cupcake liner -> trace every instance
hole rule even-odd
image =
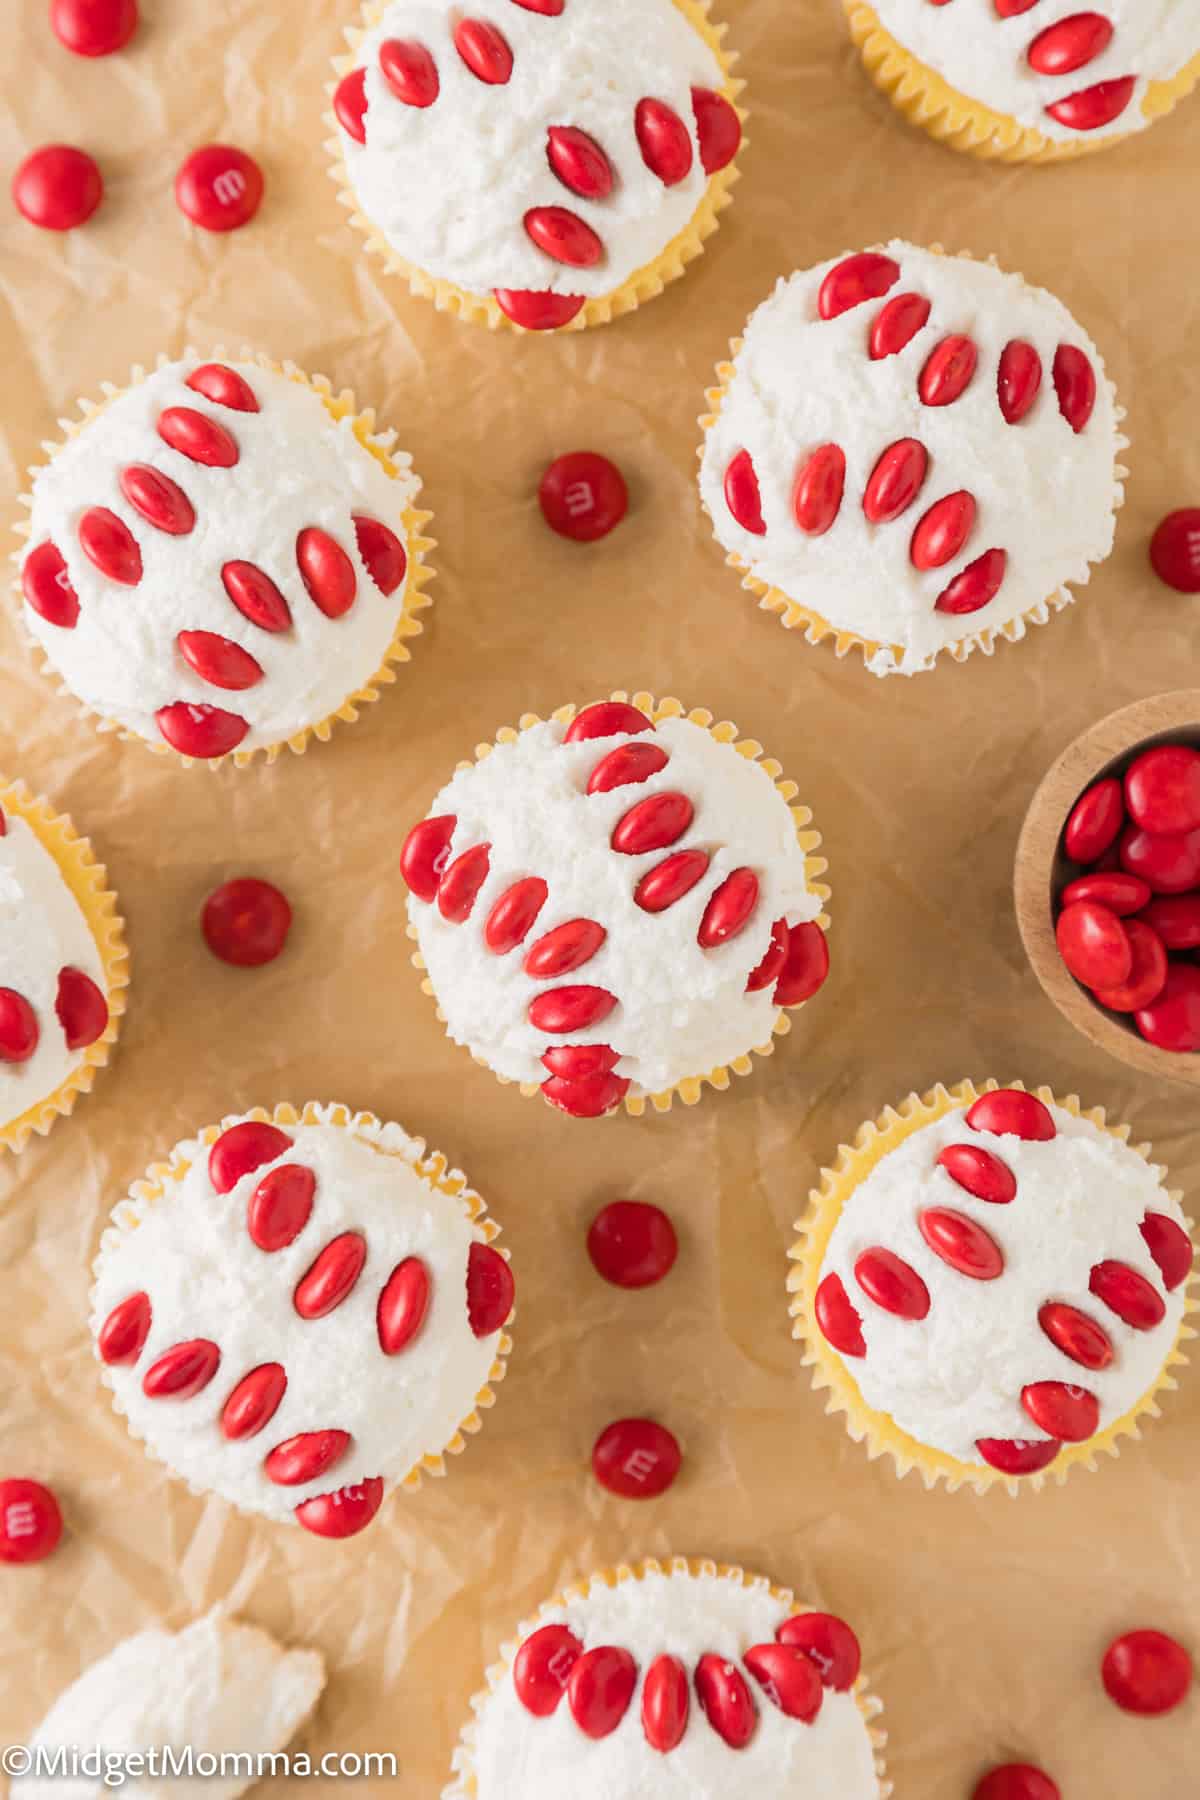
[[[424,560],[437,543],[425,533],[433,515],[415,505],[422,485],[412,470],[409,453],[395,451],[396,431],[377,432],[374,408],[359,410],[352,389],[335,390],[324,375],[309,375],[290,361],[278,362],[263,353],[244,347],[233,360],[253,363],[264,371],[280,374],[316,393],[334,422],[350,417],[354,436],[392,479],[403,482],[408,496],[399,517],[408,563],[395,632],[380,666],[365,683],[322,720],[272,744],[236,750],[208,760],[181,755],[161,739],[145,737],[120,725],[80,700],[55,669],[25,622],[20,576],[25,544],[14,554],[19,619],[43,674],[99,731],[142,746],[190,767],[201,759],[213,770],[229,762],[240,769],[263,757],[268,764],[275,762],[285,749],[302,756],[312,739],[327,743],[337,722],[355,723],[362,707],[378,701],[381,688],[397,681],[396,666],[412,659],[407,640],[424,632],[418,614],[434,603],[423,590],[437,573]],[[19,496],[22,507],[32,510],[32,483],[68,439],[78,436],[114,401],[147,378],[144,366],[134,365],[127,384],[101,383],[102,401],[77,400],[81,418],[58,420],[63,439],[42,442],[46,462],[30,467],[31,490]],[[155,363],[156,370],[174,361],[192,359],[200,354],[188,345],[179,359],[160,352]],[[30,537],[29,521],[21,519],[14,528],[23,541]],[[223,345],[212,352],[217,360],[229,356]]]
[[[45,1137],[58,1117],[71,1114],[79,1095],[91,1091],[97,1072],[108,1063],[126,1009],[129,980],[129,955],[115,893],[107,886],[107,871],[94,854],[90,840],[79,836],[69,816],[55,812],[44,798],[35,798],[22,781],[10,782],[0,775],[0,808],[5,814],[24,819],[53,858],[82,913],[101,959],[109,1014],[108,1025],[99,1039],[80,1053],[76,1065],[57,1088],[0,1129],[0,1147],[21,1151],[34,1132]]]
[[[185,1177],[196,1157],[207,1152],[223,1132],[240,1121],[253,1120],[281,1126],[331,1125],[347,1130],[404,1162],[436,1191],[458,1201],[466,1217],[506,1261],[512,1262],[510,1251],[494,1243],[502,1230],[486,1213],[486,1204],[440,1152],[427,1152],[424,1140],[411,1138],[397,1124],[382,1122],[370,1112],[353,1112],[344,1105],[309,1102],[300,1108],[283,1102],[270,1111],[260,1107],[226,1116],[219,1124],[205,1128],[195,1138],[176,1147],[168,1161],[151,1164],[144,1177],[132,1184],[129,1195],[114,1208],[110,1224],[105,1228],[93,1270],[96,1279],[89,1293],[89,1316],[96,1314],[99,1272],[105,1254],[117,1246],[125,1232],[136,1230],[144,1216],[165,1197],[169,1186]],[[507,1326],[502,1332],[486,1384],[476,1393],[471,1409],[439,1452],[424,1454],[406,1474],[386,1490],[416,1492],[425,1477],[441,1478],[447,1473],[445,1458],[463,1453],[467,1438],[483,1429],[481,1413],[495,1406],[494,1386],[504,1379],[512,1342]],[[109,1370],[101,1363],[100,1378],[131,1435],[148,1455],[161,1463],[199,1499],[213,1499],[213,1491],[195,1484],[179,1473],[137,1431],[121,1403]],[[260,1518],[254,1509],[234,1508]],[[270,1522],[296,1524],[292,1518]]]
[[[1054,139],[968,97],[907,51],[881,24],[874,9],[862,0],[842,0],[851,36],[871,81],[911,123],[937,141],[977,158],[1012,163],[1050,164],[1074,160],[1121,144],[1137,133],[1121,131],[1067,140]],[[1149,83],[1142,102],[1143,116],[1150,121],[1166,116],[1200,79],[1200,59],[1198,55],[1171,79]]]
[[[749,143],[744,135],[735,160],[709,178],[707,189],[690,221],[655,258],[606,295],[590,298],[570,322],[551,331],[531,331],[508,318],[492,295],[477,293],[432,275],[399,254],[361,208],[344,158],[342,134],[332,109],[332,98],[340,79],[354,67],[360,42],[383,18],[389,0],[366,0],[361,25],[344,30],[350,53],[334,59],[335,79],[325,87],[331,106],[324,118],[332,133],[324,145],[331,159],[330,177],[338,186],[338,201],[349,212],[349,224],[363,236],[368,253],[381,259],[388,274],[403,277],[413,295],[432,301],[436,309],[487,328],[540,337],[558,336],[610,323],[658,296],[704,253],[705,243],[719,229],[719,214],[731,203],[733,187],[740,178],[738,159]],[[672,0],[715,56],[724,77],[720,91],[735,107],[744,129],[748,114],[737,102],[746,84],[732,73],[739,56],[723,47],[728,27],[710,22],[712,0]]]
[[[869,639],[835,625],[814,608],[758,577],[738,553],[725,550],[709,517],[727,566],[739,572],[742,588],[758,597],[759,609],[776,614],[786,630],[802,630],[809,644],[818,645],[831,638],[835,655],[840,660],[856,649],[869,669],[878,657],[897,665],[904,654],[903,646]],[[935,652],[935,661],[946,654],[961,665],[975,650],[991,657],[1001,639],[1014,643],[1023,639],[1030,625],[1043,625],[1075,600],[1074,592],[1064,585],[1016,617],[1000,625],[971,632]],[[698,419],[703,435],[698,455],[703,459],[708,432],[717,422],[736,373],[734,361],[743,347],[744,337],[730,339],[731,358],[715,366],[718,385],[705,391],[709,410]],[[1130,471],[1118,460],[1114,465],[1113,509],[1119,512],[1125,501],[1124,483]],[[935,255],[951,254],[964,261],[985,261],[998,267],[996,256],[980,259],[967,252],[946,253],[938,243],[928,246]],[[1126,409],[1117,402],[1115,385],[1104,377],[1113,404],[1115,424],[1119,427],[1126,417]],[[1071,579],[1076,587],[1088,584],[1093,565],[1088,565]],[[1129,440],[1118,430],[1116,442],[1117,455],[1129,447]]]
[[[520,1624],[513,1639],[501,1645],[499,1660],[485,1671],[486,1687],[471,1698],[471,1708],[477,1719],[491,1696],[497,1693],[508,1676],[520,1644],[544,1622],[547,1614],[574,1599],[584,1599],[595,1582],[602,1582],[611,1588],[652,1575],[666,1574],[672,1577],[717,1577],[742,1588],[768,1591],[773,1599],[793,1613],[805,1613],[816,1609],[796,1603],[793,1592],[739,1567],[709,1560],[676,1556],[664,1563],[654,1558],[602,1568],[589,1577],[570,1584],[541,1606],[534,1616]],[[852,1692],[871,1739],[879,1785],[879,1800],[888,1800],[894,1789],[886,1776],[883,1754],[888,1735],[874,1723],[883,1711],[883,1703],[870,1693],[868,1678],[860,1674]],[[443,1789],[442,1800],[478,1800],[478,1787],[475,1765],[476,1723],[470,1720],[463,1729],[451,1763],[455,1778]]]
[[[949,1089],[940,1083],[923,1097],[914,1093],[860,1128],[853,1146],[841,1145],[832,1168],[823,1169],[819,1187],[811,1191],[806,1215],[795,1224],[798,1237],[788,1253],[794,1266],[787,1277],[793,1337],[804,1345],[803,1365],[813,1369],[813,1388],[828,1390],[826,1413],[844,1413],[846,1429],[854,1440],[865,1444],[870,1460],[889,1455],[901,1479],[915,1467],[929,1490],[944,1481],[951,1492],[966,1486],[981,1494],[1001,1485],[1013,1496],[1027,1489],[1040,1490],[1050,1478],[1060,1486],[1076,1466],[1096,1470],[1098,1455],[1120,1456],[1122,1437],[1140,1438],[1142,1420],[1161,1416],[1160,1396],[1179,1387],[1170,1371],[1190,1361],[1181,1345],[1197,1335],[1187,1318],[1200,1311],[1200,1301],[1187,1295],[1176,1340],[1155,1383],[1131,1409],[1093,1438],[1078,1444],[1065,1444],[1048,1470],[1017,1478],[983,1465],[970,1464],[925,1445],[905,1432],[890,1417],[867,1406],[845,1362],[827,1342],[815,1320],[815,1300],[823,1257],[846,1202],[874,1167],[913,1132],[1003,1086],[1023,1090],[1025,1083],[988,1080],[977,1087],[968,1079]],[[1097,1126],[1127,1146],[1131,1127],[1110,1124],[1102,1107],[1084,1110],[1075,1094],[1060,1098],[1044,1085],[1033,1090],[1037,1097]],[[1149,1144],[1129,1145],[1161,1178],[1167,1171],[1151,1161]],[[1171,1199],[1181,1202],[1180,1191],[1170,1190]]]
[[[811,828],[811,809],[791,804],[799,790],[793,781],[782,779],[782,766],[774,758],[763,759],[763,746],[753,739],[740,739],[737,727],[728,721],[713,724],[713,715],[705,709],[686,710],[679,700],[669,697],[659,701],[648,693],[619,690],[608,696],[612,701],[629,702],[656,723],[669,718],[683,718],[706,729],[719,742],[735,746],[739,754],[760,764],[789,807],[796,824],[798,844],[805,854],[807,887],[823,904],[815,921],[827,935],[832,923],[826,910],[832,889],[817,878],[827,872],[828,862],[816,854],[823,842],[820,833]],[[770,1040],[706,1074],[688,1077],[659,1093],[627,1095],[622,1105],[629,1116],[641,1117],[649,1104],[656,1113],[668,1113],[676,1096],[688,1107],[700,1102],[706,1084],[719,1092],[730,1088],[732,1075],[748,1076],[754,1068],[753,1057],[769,1057],[774,1051],[774,1039],[786,1036],[791,1030],[790,1014],[803,1008],[778,1009]],[[518,729],[501,728],[493,742],[476,745],[474,762],[482,762],[497,745],[514,742],[519,734],[545,722],[538,714],[523,714]],[[434,1001],[439,1022],[444,1026],[447,1022],[419,951],[412,953],[412,964],[424,977],[421,990]],[[504,1086],[517,1085],[525,1098],[540,1097],[540,1084],[517,1083],[493,1070],[483,1057],[469,1053]],[[568,726],[580,708],[573,703],[554,710],[551,719]],[[406,927],[408,938],[417,942],[418,932],[411,922]],[[472,766],[469,759],[456,764],[456,772]]]

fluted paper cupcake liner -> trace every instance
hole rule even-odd
[[[1001,1486],[1011,1494],[1042,1489],[1050,1478],[1060,1486],[1077,1466],[1095,1471],[1099,1455],[1119,1456],[1122,1438],[1140,1438],[1144,1421],[1161,1416],[1160,1397],[1179,1386],[1171,1371],[1189,1362],[1182,1345],[1197,1334],[1187,1320],[1200,1310],[1200,1301],[1186,1296],[1179,1330],[1157,1380],[1127,1412],[1092,1438],[1078,1444],[1065,1444],[1047,1470],[1017,1478],[981,1464],[968,1463],[926,1445],[902,1430],[890,1416],[867,1406],[845,1361],[828,1343],[816,1322],[815,1299],[826,1249],[845,1205],[873,1168],[910,1135],[955,1110],[966,1109],[982,1095],[1004,1086],[1023,1090],[1025,1083],[988,1080],[977,1087],[968,1079],[949,1089],[940,1084],[922,1097],[914,1093],[860,1128],[853,1146],[841,1145],[832,1168],[823,1169],[819,1186],[810,1193],[806,1215],[796,1223],[797,1238],[788,1254],[793,1265],[788,1276],[793,1337],[804,1346],[803,1365],[812,1369],[814,1389],[827,1391],[826,1413],[842,1413],[849,1436],[865,1445],[869,1459],[889,1456],[901,1478],[916,1468],[928,1490],[943,1481],[951,1492],[966,1486],[980,1494]],[[1032,1090],[1040,1100],[1092,1123],[1136,1152],[1161,1178],[1167,1171],[1151,1161],[1149,1144],[1129,1145],[1130,1126],[1109,1124],[1104,1108],[1083,1109],[1075,1094],[1059,1099],[1047,1086]],[[1172,1189],[1169,1196],[1178,1203],[1183,1196]]]
[[[806,860],[807,889],[823,903],[815,922],[828,934],[831,923],[827,909],[832,890],[818,878],[828,870],[827,860],[817,854],[822,842],[820,833],[811,828],[812,814],[807,806],[791,804],[799,790],[795,783],[783,778],[782,765],[771,758],[764,759],[762,745],[753,739],[741,739],[736,726],[728,721],[714,723],[712,713],[702,709],[686,710],[679,700],[669,697],[659,701],[648,693],[619,690],[608,696],[613,701],[630,703],[657,723],[665,719],[682,718],[709,731],[717,741],[735,747],[739,754],[760,765],[787,804],[796,824],[797,840]],[[778,1009],[770,1040],[703,1075],[689,1076],[659,1093],[626,1095],[623,1105],[627,1115],[642,1117],[648,1105],[659,1114],[669,1111],[676,1096],[688,1107],[700,1102],[706,1085],[718,1091],[728,1090],[733,1076],[745,1077],[753,1071],[755,1058],[773,1055],[775,1041],[791,1031],[790,1014],[802,1008]],[[497,745],[514,742],[519,734],[545,722],[538,714],[523,714],[517,729],[506,727],[497,732],[495,742],[476,745],[474,762],[482,762]],[[436,1002],[437,996],[419,950],[412,955],[413,966],[423,975],[422,991]],[[540,1097],[540,1084],[512,1082],[510,1078],[489,1070],[503,1086],[518,1085],[524,1098]],[[551,719],[568,726],[580,708],[573,703],[554,710]],[[407,937],[416,942],[418,931],[410,922],[407,927]],[[486,1059],[471,1051],[474,1061],[490,1069]],[[443,1027],[448,1023],[439,1005],[436,1014]],[[456,771],[472,767],[468,759],[458,763]]]
[[[1137,133],[1118,130],[1059,141],[967,96],[906,50],[881,24],[875,10],[863,0],[842,0],[852,36],[870,80],[911,123],[937,141],[976,158],[1012,163],[1050,164],[1074,160],[1122,144]],[[1151,122],[1167,115],[1200,81],[1200,59],[1198,55],[1172,78],[1149,83],[1142,101],[1143,116]]]
[[[324,375],[309,375],[290,361],[278,362],[264,354],[244,347],[236,358],[307,387],[318,396],[334,422],[350,418],[355,437],[392,479],[403,484],[407,498],[397,520],[408,560],[395,631],[379,668],[332,712],[318,722],[274,743],[236,750],[215,758],[197,759],[181,754],[162,740],[131,731],[82,701],[55,668],[24,621],[20,570],[26,547],[15,553],[18,615],[44,675],[103,733],[115,733],[122,741],[135,742],[190,767],[201,759],[213,770],[227,763],[244,768],[260,757],[273,764],[285,749],[303,755],[311,741],[327,742],[338,722],[355,723],[362,708],[379,700],[381,688],[395,683],[397,666],[412,660],[408,641],[424,630],[418,615],[434,603],[424,589],[437,573],[425,560],[437,543],[425,533],[433,514],[416,506],[422,484],[412,470],[410,454],[396,451],[396,431],[377,431],[374,409],[359,410],[352,389],[336,391]],[[58,420],[64,439],[42,443],[47,463],[30,467],[31,490],[20,497],[22,507],[32,510],[32,483],[65,443],[87,429],[117,398],[146,379],[146,369],[136,364],[126,384],[101,383],[102,401],[78,399],[80,418]],[[199,355],[190,345],[179,359],[160,352],[154,368]],[[23,540],[29,539],[29,522],[23,519],[14,527]],[[220,345],[212,354],[219,360],[228,354]]]
[[[830,622],[823,614],[802,600],[759,578],[737,552],[724,550],[710,514],[710,521],[727,565],[739,573],[743,589],[757,596],[760,609],[776,614],[786,630],[801,630],[809,644],[818,645],[832,638],[835,655],[840,659],[857,649],[868,667],[877,657],[889,655],[897,663],[905,656],[904,646],[869,639]],[[946,654],[960,664],[976,651],[991,656],[1002,639],[1014,643],[1025,637],[1029,625],[1043,625],[1075,600],[1074,592],[1063,584],[1050,595],[1003,624],[971,632],[934,652],[934,662]],[[716,424],[736,373],[735,361],[745,342],[740,336],[730,341],[731,359],[716,365],[717,386],[705,391],[709,410],[698,420],[703,434],[698,456],[703,459],[708,432]],[[1127,468],[1118,460],[1114,465],[1113,508],[1118,512],[1124,503]],[[1114,422],[1119,428],[1127,414],[1117,401],[1115,385],[1104,376],[1114,409]],[[1088,585],[1093,565],[1087,564],[1068,578],[1075,587]],[[958,260],[985,261],[998,267],[996,256],[979,259],[966,252],[956,252]],[[1115,447],[1118,455],[1129,447],[1129,440],[1118,430]],[[947,254],[938,244],[928,246],[936,254]]]
[[[81,1052],[69,1074],[55,1090],[0,1127],[0,1146],[20,1152],[33,1134],[47,1135],[57,1118],[71,1113],[79,1095],[91,1091],[97,1072],[108,1063],[126,1008],[129,979],[129,955],[115,893],[107,885],[107,872],[96,856],[90,841],[78,834],[69,816],[55,812],[44,798],[35,798],[22,781],[10,782],[0,775],[0,807],[6,815],[23,818],[52,857],[83,915],[101,961],[109,1019],[103,1035]]]
[[[731,203],[733,187],[740,178],[738,159],[749,143],[745,136],[732,163],[712,176],[692,218],[659,255],[609,293],[588,299],[572,320],[552,331],[531,331],[507,317],[491,293],[479,293],[433,275],[399,253],[361,207],[345,160],[342,135],[332,108],[324,117],[332,132],[325,146],[331,158],[330,176],[337,185],[339,202],[349,212],[349,224],[363,236],[368,253],[382,261],[387,273],[404,279],[415,296],[430,300],[438,310],[487,328],[525,335],[551,337],[603,325],[628,314],[659,295],[704,253],[706,242],[719,229],[719,214]],[[724,77],[719,92],[733,105],[744,127],[749,114],[737,103],[746,84],[732,74],[738,55],[723,47],[728,27],[710,22],[712,0],[672,0],[717,59]],[[339,81],[356,66],[359,43],[383,19],[389,0],[366,0],[361,24],[344,31],[350,53],[334,59],[335,80],[326,85],[331,101]]]
[[[648,1575],[664,1574],[676,1579],[715,1577],[741,1588],[767,1592],[787,1612],[798,1615],[816,1609],[796,1603],[794,1593],[737,1566],[719,1564],[710,1560],[675,1556],[664,1563],[655,1558],[605,1568],[564,1588],[517,1628],[515,1637],[501,1646],[500,1659],[486,1670],[486,1686],[470,1700],[475,1719],[465,1725],[451,1763],[455,1778],[443,1789],[442,1800],[479,1800],[475,1754],[478,1719],[486,1705],[507,1680],[520,1644],[546,1621],[548,1615],[576,1600],[583,1600],[598,1582],[613,1588],[623,1583],[640,1581]],[[852,1691],[870,1738],[879,1785],[878,1800],[888,1800],[894,1789],[887,1778],[883,1756],[888,1735],[876,1724],[884,1705],[870,1693],[869,1679],[861,1673]]]
[[[512,1260],[509,1250],[494,1243],[501,1229],[487,1214],[485,1202],[440,1152],[428,1152],[423,1140],[412,1138],[397,1125],[341,1105],[310,1102],[299,1108],[283,1102],[270,1111],[260,1107],[231,1115],[175,1148],[168,1161],[153,1164],[113,1211],[111,1223],[105,1229],[93,1267],[94,1282],[89,1297],[89,1311],[95,1323],[99,1275],[106,1256],[117,1249],[126,1233],[137,1230],[143,1218],[186,1176],[196,1158],[207,1153],[222,1133],[238,1122],[253,1120],[285,1127],[317,1125],[340,1127],[405,1163],[433,1189],[457,1202],[466,1217],[507,1262]],[[512,1342],[509,1332],[515,1316],[515,1307],[501,1335],[486,1384],[475,1394],[472,1406],[441,1450],[423,1455],[404,1476],[389,1485],[386,1491],[416,1492],[425,1477],[441,1478],[447,1474],[446,1458],[464,1452],[467,1438],[483,1429],[481,1413],[495,1406],[494,1386],[504,1379]],[[211,1500],[215,1493],[180,1474],[137,1430],[122,1405],[110,1372],[101,1362],[101,1378],[133,1438],[197,1497]],[[255,1508],[237,1508],[251,1516],[264,1517]],[[291,1517],[273,1523],[296,1524]]]

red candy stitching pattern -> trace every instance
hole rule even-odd
[[[1066,78],[1089,66],[1109,48],[1116,34],[1111,19],[1096,10],[1082,10],[1040,29],[1028,44],[1023,57],[1033,73],[1054,78]],[[1126,110],[1135,92],[1136,76],[1130,75],[1103,80],[1074,90],[1044,108],[1048,116],[1069,129],[1086,133],[1110,127]],[[1006,19],[1032,12],[1040,0],[992,0],[998,18]],[[952,0],[929,0],[929,4],[942,7]]]
[[[454,924],[467,923],[490,869],[490,844],[474,845],[448,863],[449,846],[458,820],[452,815],[426,819],[411,830],[401,853],[401,872],[412,893]],[[608,1045],[559,1045],[548,1048],[541,1058],[550,1075],[540,1088],[548,1102],[575,1117],[598,1117],[617,1109],[629,1091],[630,1081],[613,1073],[620,1054]],[[791,927],[777,920],[766,955],[747,980],[747,993],[775,984],[775,1003],[784,1008],[802,1004],[823,985],[829,966],[825,935],[813,922]],[[611,848],[619,855],[640,856],[671,848],[691,826],[696,808],[688,795],[661,790],[630,805],[611,833]],[[603,1021],[619,1007],[619,997],[600,987],[570,983],[542,991],[529,1003],[528,1021],[548,1036],[565,1037]],[[585,967],[605,943],[608,933],[597,921],[577,917],[536,938],[524,955],[523,970],[534,980],[556,979]],[[541,877],[524,877],[505,890],[490,909],[482,928],[486,946],[496,955],[511,954],[527,941],[550,892]],[[757,909],[759,882],[752,869],[740,868],[728,875],[708,901],[696,938],[703,949],[728,943],[746,929]],[[636,904],[647,913],[667,912],[707,873],[711,853],[697,849],[673,852],[642,876],[633,892]],[[634,742],[607,751],[593,767],[585,789],[589,795],[641,784],[669,764],[669,753],[658,744]],[[562,740],[567,744],[624,734],[640,737],[656,729],[645,713],[622,701],[597,702],[576,715]]]

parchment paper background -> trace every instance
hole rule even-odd
[[[158,1619],[177,1625],[230,1594],[246,1618],[325,1652],[332,1677],[305,1748],[399,1753],[402,1779],[357,1788],[434,1800],[481,1669],[517,1619],[570,1575],[638,1554],[699,1553],[756,1567],[854,1621],[886,1707],[898,1800],[962,1800],[987,1762],[1020,1752],[1046,1763],[1070,1800],[1179,1800],[1200,1788],[1200,1702],[1159,1723],[1126,1719],[1101,1694],[1097,1660],[1111,1633],[1152,1623],[1200,1644],[1200,1376],[1173,1399],[1147,1445],[1040,1498],[933,1496],[867,1461],[811,1393],[787,1331],[784,1251],[813,1175],[862,1119],[913,1088],[970,1074],[1044,1081],[1130,1119],[1200,1206],[1200,1130],[1189,1090],[1131,1076],[1060,1021],[1024,964],[1009,900],[1014,839],[1036,780],[1069,738],[1113,706],[1192,682],[1200,604],[1158,586],[1145,560],[1149,530],[1169,507],[1200,502],[1199,101],[1124,149],[1060,170],[1003,170],[956,157],[910,131],[867,86],[832,0],[725,0],[754,118],[735,204],[702,264],[654,305],[615,327],[562,341],[496,339],[439,315],[364,264],[325,173],[323,84],[352,6],[333,0],[143,0],[144,27],[130,53],[92,64],[66,55],[48,33],[45,0],[4,0],[3,175],[31,145],[60,138],[92,146],[109,180],[103,215],[65,241],[34,231],[0,205],[0,501],[7,520],[36,447],[75,398],[162,350],[253,343],[356,388],[415,454],[440,543],[436,604],[409,671],[359,725],[269,771],[191,771],[96,734],[37,675],[6,603],[0,621],[0,765],[68,809],[108,863],[128,921],[135,981],[118,1060],[50,1139],[0,1161],[0,1472],[50,1480],[68,1517],[65,1547],[44,1566],[0,1572],[0,1741],[22,1741],[65,1683],[123,1636]],[[1129,413],[1132,477],[1115,555],[1068,614],[992,659],[881,684],[756,612],[715,549],[693,489],[698,412],[715,361],[779,273],[896,234],[987,254],[1060,294],[1103,348]],[[462,754],[520,715],[619,687],[674,693],[761,738],[812,803],[832,867],[834,977],[768,1065],[692,1112],[579,1126],[503,1088],[445,1041],[409,963],[396,858],[403,836]],[[84,1324],[90,1263],[106,1213],[147,1163],[194,1129],[244,1105],[312,1096],[395,1116],[466,1170],[504,1226],[519,1280],[516,1350],[494,1414],[445,1482],[390,1502],[369,1534],[339,1548],[193,1499],[134,1446],[101,1391]],[[206,891],[234,873],[261,873],[288,890],[299,921],[285,959],[256,974],[216,964],[195,922]],[[683,1254],[668,1284],[637,1296],[606,1288],[586,1261],[584,1229],[598,1205],[623,1194],[661,1202],[678,1222]],[[560,542],[542,526],[533,491],[551,456],[584,445],[617,457],[633,490],[629,522],[597,548]],[[260,220],[230,240],[194,234],[175,209],[170,183],[190,147],[226,138],[263,159],[269,188]],[[685,1474],[667,1498],[641,1507],[603,1495],[585,1468],[591,1441],[612,1417],[645,1411],[672,1425],[686,1446]]]

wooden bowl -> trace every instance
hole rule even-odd
[[[1165,1051],[1144,1041],[1129,1018],[1104,1011],[1066,969],[1055,944],[1055,905],[1063,886],[1079,872],[1062,851],[1062,834],[1070,811],[1081,793],[1102,777],[1121,775],[1137,753],[1167,741],[1182,741],[1200,749],[1200,690],[1181,690],[1144,699],[1112,713],[1073,742],[1050,768],[1033,797],[1017,844],[1014,883],[1015,908],[1025,950],[1041,986],[1062,1014],[1092,1042],[1127,1065],[1149,1074],[1200,1087],[1200,1053],[1184,1054]]]

